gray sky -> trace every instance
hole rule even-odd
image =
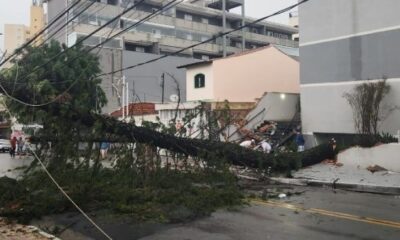
[[[0,12],[0,33],[3,33],[5,23],[22,24],[29,25],[29,8],[32,1],[30,0],[0,0],[1,5]],[[262,17],[293,4],[297,2],[297,0],[246,0],[246,15],[253,17]],[[270,20],[286,24],[288,23],[288,15],[287,13]],[[3,42],[4,36],[0,36],[0,49],[3,49]]]

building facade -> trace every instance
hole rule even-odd
[[[224,31],[239,27],[244,22],[255,20],[250,18],[244,18],[240,15],[229,12],[232,8],[244,6],[244,0],[226,0],[226,11],[221,10],[222,1],[198,1],[190,0],[163,11],[162,13],[105,44],[99,55],[101,64],[104,72],[110,72],[105,69],[118,69],[158,57],[162,54],[167,54],[208,39]],[[124,74],[129,86],[136,86],[130,90],[132,100],[139,96],[144,101],[161,102],[162,97],[160,83],[162,74],[166,72],[174,76],[183,90],[181,94],[181,100],[186,102],[185,95],[186,83],[183,69],[176,69],[178,65],[189,64],[201,60],[207,60],[229,54],[234,54],[246,49],[261,47],[272,43],[287,46],[298,46],[297,42],[292,40],[292,35],[297,33],[297,29],[289,26],[267,22],[261,22],[243,31],[239,31],[227,36],[225,40],[221,38],[185,51],[166,61],[155,62],[146,66],[135,68],[122,73],[117,73],[103,78],[103,89],[108,97],[109,103],[104,112],[110,112],[121,106],[117,91],[121,91],[120,80]],[[129,7],[135,1],[121,0],[99,0],[69,25],[67,29],[56,34],[53,38],[70,46],[74,44],[78,38],[87,35]],[[95,45],[102,42],[109,36],[110,32],[114,33],[135,23],[139,20],[162,8],[168,2],[161,0],[148,0],[138,6],[133,10],[85,41],[85,45]],[[61,0],[48,0],[48,20],[53,18],[71,4],[71,1]],[[165,100],[169,101],[170,95],[177,94],[173,82],[166,85]],[[66,21],[80,12],[83,8],[76,8],[62,21]],[[56,30],[50,29],[49,35]],[[91,2],[84,0],[87,4]]]
[[[223,102],[226,100],[232,103],[256,103],[256,98],[260,98],[266,92],[293,93],[300,93],[299,73],[298,48],[272,46],[272,45],[221,58],[182,66],[180,68],[186,68],[187,101]]]
[[[325,1],[310,1],[300,6],[300,45],[301,67],[301,103],[303,130],[312,140],[310,145],[314,145],[327,136],[355,134],[355,130],[352,110],[343,94],[353,91],[354,87],[362,83],[387,78],[387,83],[391,86],[391,90],[384,100],[383,105],[389,107],[400,104],[400,49],[397,45],[400,35],[400,19],[395,9],[400,9],[400,1],[394,0],[386,0],[382,1],[374,0],[329,0]],[[379,131],[395,135],[400,127],[400,112],[396,110],[389,115],[381,122]]]
[[[4,51],[6,52],[6,56],[12,55],[14,51],[21,46],[30,39],[35,36],[38,32],[44,28],[45,24],[45,16],[43,7],[42,2],[38,1],[33,1],[33,4],[30,9],[30,25],[26,26],[21,24],[5,24],[4,29]],[[43,36],[41,36],[32,44],[37,45],[43,42]],[[3,66],[6,68],[12,66],[12,63],[8,62]]]
[[[225,30],[223,24],[223,14],[218,3],[223,1],[193,1],[186,1],[164,11],[159,15],[129,31],[114,41],[109,43],[107,47],[121,48],[131,51],[154,53],[158,54],[171,52],[204,40],[224,31],[239,27],[242,23],[242,16],[225,11],[226,19]],[[251,27],[245,29],[244,37],[246,46],[242,47],[242,31],[233,33],[227,37],[226,48],[228,54],[239,52],[245,49],[249,49],[267,45],[269,43],[293,47],[297,47],[297,42],[291,40],[293,35],[299,31],[295,28],[285,25],[267,22],[260,22]],[[97,28],[130,6],[134,2],[126,0],[100,0],[77,18],[74,24],[70,25],[66,35],[72,39],[89,33]],[[114,24],[109,25],[112,29],[115,25],[117,29],[128,27],[140,19],[162,8],[168,2],[161,0],[150,0],[140,4],[130,13],[123,16]],[[216,41],[196,47],[180,54],[183,56],[204,59],[222,56],[223,51],[222,40],[218,38]],[[53,18],[68,5],[70,1],[60,0],[48,0],[49,18]],[[106,29],[87,41],[88,45],[101,41],[101,37],[111,29]],[[227,8],[244,5],[244,0],[225,0],[227,4]],[[81,8],[77,7],[69,16],[80,13]],[[245,17],[244,22],[249,22],[255,19]]]

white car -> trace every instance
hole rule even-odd
[[[0,139],[0,152],[9,152],[11,148],[11,144],[10,144],[9,140],[5,139]]]

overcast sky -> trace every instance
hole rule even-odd
[[[29,8],[32,0],[0,0],[1,5],[0,12],[0,33],[3,33],[5,23],[22,24],[29,25]],[[297,0],[246,0],[246,15],[253,17],[262,17],[281,9],[293,4],[297,2]],[[274,21],[287,24],[288,22],[288,14],[286,13],[272,19],[270,20]],[[4,36],[0,36],[0,48],[3,49],[3,42]]]

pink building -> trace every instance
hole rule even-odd
[[[218,59],[181,66],[180,68],[186,68],[186,85],[187,101],[223,102],[225,99],[232,103],[253,103],[265,93],[299,93],[300,89],[299,74],[298,49],[296,48],[269,45],[265,47],[260,48]]]

